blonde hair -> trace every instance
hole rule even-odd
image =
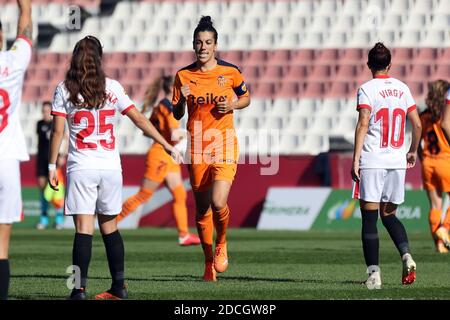
[[[144,102],[142,108],[142,113],[144,113],[150,108],[154,106],[158,97],[160,91],[163,90],[166,95],[170,93],[172,89],[173,80],[173,76],[163,76],[155,79],[150,83],[145,95]]]

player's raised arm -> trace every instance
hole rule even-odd
[[[166,141],[164,138],[147,118],[135,108],[131,108],[126,114],[133,122],[134,124],[144,132],[144,135],[153,139],[158,143],[159,143],[163,146],[167,153],[171,154],[177,162],[181,162],[182,158],[180,152]]]
[[[234,110],[244,109],[250,105],[250,96],[248,90],[243,77],[240,70],[236,70],[232,79],[233,83],[233,90],[236,96],[231,100],[226,100],[222,102],[218,102],[216,106],[219,112],[224,114]]]
[[[29,0],[17,0],[18,5],[20,10],[18,24],[17,33],[17,37],[22,36],[24,36],[29,39],[32,39],[32,12],[31,1]]]

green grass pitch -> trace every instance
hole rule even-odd
[[[359,283],[366,278],[359,231],[334,232],[258,231],[251,229],[230,229],[228,235],[230,264],[227,272],[219,274],[217,283],[206,283],[200,280],[203,273],[203,258],[200,246],[178,247],[175,229],[142,228],[137,230],[123,230],[122,234],[125,242],[126,257],[125,266],[130,299],[175,299],[179,300],[204,299],[281,299],[285,300],[316,299],[450,299],[450,254],[436,254],[429,233],[410,233],[409,237],[413,255],[418,269],[416,282],[410,286],[401,286],[401,275],[402,267],[399,255],[385,231],[380,234],[380,264],[383,283],[382,290],[369,290]],[[73,231],[69,230],[60,231],[52,230],[42,231],[18,228],[13,230],[10,252],[11,275],[10,299],[65,299],[69,293],[66,284],[67,278],[66,269],[71,263]],[[87,292],[90,298],[110,287],[109,271],[101,237],[97,230],[94,239]]]

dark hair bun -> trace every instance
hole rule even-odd
[[[202,16],[202,18],[200,20],[198,25],[205,25],[212,26],[213,24],[211,17],[212,16]]]

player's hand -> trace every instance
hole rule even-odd
[[[235,109],[236,103],[235,101],[224,101],[222,102],[218,102],[216,105],[217,110],[218,108],[218,112],[224,114],[229,112]]]
[[[359,182],[360,178],[359,171],[359,163],[354,163],[351,170],[351,176],[353,181],[358,182]]]
[[[181,86],[181,93],[184,98],[187,99],[190,94],[191,94],[189,85],[188,84]]]
[[[172,158],[179,164],[183,163],[183,157],[180,151],[171,145],[169,143],[165,148],[166,152],[171,155]]]
[[[56,172],[56,170],[49,170],[48,177],[49,184],[52,189],[56,191],[59,191],[58,184],[59,184]]]
[[[415,165],[417,158],[417,154],[414,152],[408,152],[406,156],[407,164],[407,168],[413,168]]]

